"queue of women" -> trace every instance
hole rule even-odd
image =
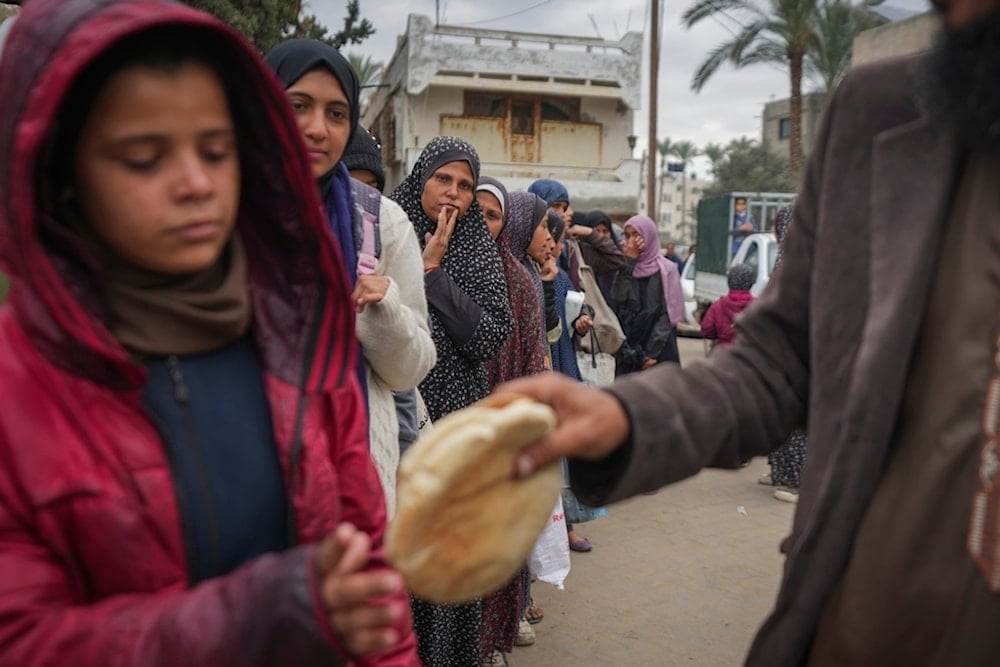
[[[32,0],[7,33],[0,68],[0,261],[13,286],[0,318],[0,663],[96,665],[503,664],[513,645],[530,641],[542,611],[532,604],[527,569],[500,591],[469,604],[443,607],[413,598],[382,555],[382,537],[394,505],[395,471],[402,448],[435,420],[482,398],[501,382],[551,369],[579,379],[574,342],[594,324],[589,310],[567,316],[567,296],[580,289],[578,270],[562,247],[577,243],[608,289],[605,298],[620,315],[627,339],[618,356],[621,373],[677,358],[672,263],[662,261],[652,221],[640,216],[627,220],[619,249],[606,216],[592,215],[575,225],[566,188],[543,180],[524,193],[482,175],[475,147],[453,136],[430,139],[409,174],[388,196],[351,181],[350,172],[384,184],[375,141],[359,126],[358,78],[334,48],[308,39],[283,42],[261,59],[238,34],[205,14],[162,0]],[[592,545],[572,528],[566,537],[577,552]]]

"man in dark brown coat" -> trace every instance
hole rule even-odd
[[[1000,665],[1000,484],[997,430],[1000,419],[1000,198],[1000,0],[936,0],[946,28],[941,44],[929,57],[894,59],[855,69],[832,98],[798,198],[782,262],[764,294],[743,316],[736,344],[683,371],[663,364],[598,392],[547,376],[506,387],[554,405],[560,427],[519,457],[518,474],[525,475],[559,456],[571,456],[572,488],[586,504],[603,505],[689,477],[705,466],[734,467],[784,441],[793,427],[807,423],[810,445],[777,604],[751,648],[747,664],[769,667],[799,665]]]

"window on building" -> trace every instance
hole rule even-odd
[[[518,95],[514,101],[509,94],[498,92],[466,91],[464,95],[464,115],[484,117],[507,117],[509,107],[513,117],[524,117],[516,110],[518,105],[527,104],[534,110],[537,106],[542,121],[560,121],[579,122],[581,100],[577,97],[530,96]]]
[[[508,96],[499,93],[472,91],[466,91],[464,99],[464,111],[466,116],[495,117],[506,117],[507,113]]]
[[[696,195],[700,194],[701,190],[697,187],[693,187],[692,189],[691,187],[691,193],[692,195]]]
[[[511,109],[511,134],[534,136],[534,106],[531,102],[519,101],[512,102]]]
[[[791,118],[780,118],[778,125],[778,135],[779,139],[789,139],[791,135]]]
[[[541,101],[541,120],[580,122],[580,98],[573,98],[547,97]]]

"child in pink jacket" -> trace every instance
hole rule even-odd
[[[702,336],[707,339],[717,340],[719,345],[728,345],[732,343],[736,334],[734,326],[734,320],[753,300],[753,296],[750,291],[757,275],[750,265],[742,263],[732,266],[727,275],[729,292],[710,306],[701,322],[701,328]]]

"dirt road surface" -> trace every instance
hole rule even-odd
[[[507,659],[513,667],[691,666],[724,667],[742,664],[751,640],[773,605],[783,560],[777,547],[789,529],[794,506],[773,499],[772,488],[757,484],[757,477],[768,469],[763,459],[755,459],[748,467],[735,471],[708,470],[686,481],[609,507],[610,516],[579,526],[578,531],[595,545],[592,553],[572,553],[572,569],[563,591],[539,582],[533,586],[535,601],[544,608],[545,620],[534,626],[538,638],[533,646],[515,648]],[[680,339],[682,359],[686,364],[704,356],[700,339]]]

